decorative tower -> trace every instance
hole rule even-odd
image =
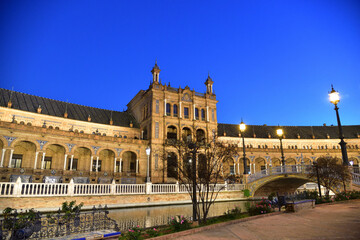
[[[208,73],[208,78],[206,80],[205,84],[207,88],[207,89],[206,93],[209,94],[213,94],[213,83],[214,83],[211,78],[209,74]]]
[[[159,68],[157,64],[157,61],[155,61],[155,64],[152,70],[151,71],[151,72],[153,76],[153,83],[159,83],[159,74],[161,70]]]

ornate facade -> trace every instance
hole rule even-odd
[[[176,162],[178,158],[175,153],[166,160],[163,156],[168,141],[193,138],[210,139],[217,133],[220,141],[238,146],[239,154],[231,160],[229,171],[236,176],[242,177],[244,171],[241,158],[242,154],[242,142],[238,125],[222,124],[217,122],[216,96],[213,91],[213,82],[209,75],[205,82],[207,92],[201,93],[191,90],[188,86],[176,88],[163,84],[159,80],[160,70],[156,63],[151,72],[153,78],[148,90],[142,90],[129,102],[127,111],[123,112],[111,111],[62,102],[3,89],[0,89],[0,176],[2,182],[13,181],[16,176],[23,176],[24,181],[28,180],[33,182],[54,181],[69,182],[72,178],[80,182],[107,183],[113,180],[118,183],[143,183],[147,176],[147,164],[149,160],[149,176],[152,182],[176,182],[176,169],[169,165],[170,160]],[[286,164],[309,164],[319,156],[328,155],[341,157],[337,130],[337,126],[298,127],[293,126],[283,127],[286,136],[283,141]],[[275,135],[276,126],[255,126],[248,126],[245,132],[245,142],[248,166],[247,171],[253,173],[274,166],[280,165],[279,139]],[[348,149],[348,155],[354,166],[358,166],[360,158],[360,125],[343,127]],[[148,159],[145,149],[149,146],[151,151]]]

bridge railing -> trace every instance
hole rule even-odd
[[[268,176],[272,175],[291,174],[300,174],[309,173],[309,171],[311,167],[311,165],[305,165],[301,164],[303,165],[287,165],[283,166],[269,167],[269,168],[256,173],[252,174],[248,176],[248,182],[252,182],[258,179]]]
[[[110,184],[77,184],[71,181],[70,183],[22,183],[19,178],[15,183],[0,183],[0,197],[45,197],[68,196],[79,196],[114,195],[148,194],[156,194],[179,193],[187,193],[189,188],[182,184],[154,184],[150,183],[142,184],[117,184],[114,182]],[[210,187],[211,191],[239,191],[245,189],[245,184],[226,184],[211,184]]]
[[[353,184],[360,185],[360,174],[358,173],[352,173],[352,180]]]

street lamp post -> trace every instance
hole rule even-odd
[[[243,174],[246,175],[247,173],[247,167],[246,158],[245,147],[244,136],[244,132],[246,128],[246,126],[242,120],[239,126],[239,130],[240,128],[242,138],[243,146],[243,162],[244,170]]]
[[[339,109],[337,105],[338,104],[340,100],[339,95],[339,93],[334,90],[333,85],[330,93],[329,94],[330,102],[334,104],[335,106],[334,110],[336,111],[337,121],[339,130],[339,134],[340,142],[339,144],[341,147],[343,161],[343,165],[344,165],[348,166],[349,164],[346,147],[346,143],[344,140],[344,138],[341,124],[339,115],[338,110]]]
[[[150,157],[151,149],[149,146],[146,148],[147,162],[147,173],[146,182],[150,182],[150,177],[149,170],[150,168],[149,164],[150,160],[149,162],[150,158],[149,160]]]
[[[194,223],[197,219],[197,202],[196,183],[196,159],[197,147],[198,147],[196,143],[192,143],[192,142],[187,146],[191,149],[192,157],[192,175],[191,173],[192,179],[192,186],[193,194],[192,192],[193,210],[193,221]]]
[[[276,132],[279,138],[280,142],[281,155],[282,163],[282,168],[285,168],[285,159],[284,155],[282,142],[283,134],[283,130],[281,129],[277,129]]]

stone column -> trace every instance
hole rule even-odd
[[[66,170],[67,156],[69,155],[65,154],[64,159],[64,170]]]
[[[119,172],[121,173],[122,171],[122,158],[120,158]]]
[[[168,115],[167,114],[167,110],[166,107],[167,101],[168,100],[164,99],[164,116]]]
[[[234,163],[234,175],[236,175],[236,163]]]
[[[241,175],[240,168],[240,164],[238,162],[237,164],[238,174]]]
[[[38,153],[40,152],[36,152],[35,155],[34,168],[35,170],[37,166]]]
[[[206,112],[207,110],[206,114],[207,122],[209,122],[209,108],[210,107],[206,106]]]
[[[255,163],[253,163],[253,170],[255,174],[256,172],[256,170]]]
[[[196,120],[195,112],[195,108],[196,108],[194,103],[193,105],[193,120]]]
[[[11,162],[14,150],[15,149],[11,149],[10,154],[9,163],[8,161],[8,166],[10,169],[11,166]]]
[[[179,117],[182,118],[182,103],[180,100],[179,105]]]
[[[115,156],[114,161],[114,174],[116,171],[116,160],[117,158]]]
[[[139,166],[139,160],[137,158],[136,163],[136,173],[139,173],[139,168],[138,170]]]
[[[0,167],[3,167],[4,157],[6,150],[7,149],[2,149],[2,150],[1,158]]]
[[[43,152],[41,164],[41,169],[44,169],[44,164],[45,156],[45,152]]]
[[[96,159],[96,172],[98,172],[98,164],[99,156],[97,156]]]
[[[73,159],[74,155],[71,155],[70,167],[70,171],[72,171],[73,167]]]
[[[90,172],[92,172],[93,158],[93,156],[91,156],[90,165]]]

